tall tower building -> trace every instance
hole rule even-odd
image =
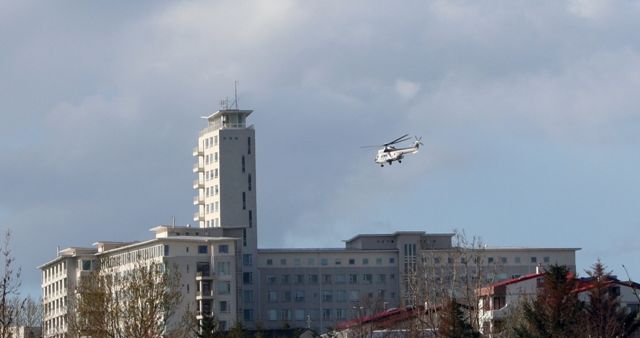
[[[255,156],[255,131],[252,125],[246,126],[246,120],[253,110],[223,109],[216,112],[207,117],[208,125],[199,132],[198,145],[192,153],[198,159],[192,170],[198,175],[194,183],[197,194],[194,198],[194,203],[197,207],[197,211],[194,215],[194,219],[201,228],[219,227],[225,229],[242,229],[243,247],[251,251],[257,247],[256,215]]]
[[[255,144],[255,131],[252,125],[247,125],[246,120],[253,110],[225,109],[217,111],[207,117],[207,126],[199,132],[198,143],[192,154],[198,159],[193,169],[197,176],[193,186],[197,193],[193,199],[198,211],[193,215],[200,228],[220,228],[222,236],[241,239],[236,247],[240,265],[238,287],[236,291],[237,303],[237,317],[248,327],[254,327],[257,315],[258,288],[257,253],[256,177]]]

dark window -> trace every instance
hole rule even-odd
[[[218,249],[218,253],[228,253],[229,251],[229,246],[225,244],[220,244],[222,245],[219,245]]]
[[[247,245],[247,233],[245,228],[243,228],[243,246],[246,247]]]
[[[170,249],[169,251],[169,245],[164,245],[164,256],[169,256]]]
[[[201,254],[207,254],[208,252],[208,246],[204,245],[199,245],[198,248],[198,253]]]
[[[243,311],[244,315],[243,315],[245,323],[246,322],[255,320],[254,319],[253,310],[251,309],[245,309]]]
[[[246,193],[244,192],[242,192],[242,200],[243,210],[246,210]]]
[[[252,255],[250,254],[243,254],[243,265],[246,266],[252,266]]]
[[[241,161],[242,169],[243,174],[245,171],[245,158],[243,155]]]
[[[210,264],[207,262],[197,262],[196,267],[196,271],[203,276],[205,276],[205,277],[210,275]]]
[[[252,179],[251,174],[248,174],[248,190],[251,191],[252,189]]]
[[[248,285],[253,283],[252,277],[252,273],[250,272],[244,272],[243,275],[243,284]]]

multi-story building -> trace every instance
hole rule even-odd
[[[197,209],[194,217],[197,227],[160,226],[152,229],[156,237],[148,241],[132,243],[97,242],[95,248],[69,248],[60,251],[55,259],[41,266],[43,280],[42,284],[45,315],[44,337],[62,337],[67,328],[64,321],[66,305],[83,275],[96,268],[97,262],[108,260],[115,269],[131,269],[132,257],[146,262],[154,261],[175,265],[180,270],[183,300],[174,316],[178,317],[188,309],[195,309],[200,320],[203,314],[212,314],[219,320],[221,329],[229,328],[239,321],[249,328],[309,327],[321,333],[345,320],[360,317],[368,313],[412,304],[408,278],[417,265],[441,266],[462,264],[465,259],[453,242],[454,234],[429,234],[421,231],[399,232],[388,234],[362,234],[345,241],[345,248],[295,249],[258,249],[256,191],[255,129],[245,123],[252,110],[222,109],[207,117],[208,124],[199,134],[197,146],[193,150],[196,178],[192,185],[197,192],[193,202]],[[497,267],[488,278],[493,280],[510,278],[535,271],[536,265],[565,264],[575,271],[575,248],[483,248],[480,253],[487,266]]]

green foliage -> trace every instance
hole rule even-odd
[[[524,338],[552,338],[556,337],[569,338],[581,338],[583,305],[579,300],[576,292],[577,282],[575,278],[565,266],[552,265],[544,275],[543,285],[536,299],[531,302],[524,301],[523,308],[524,321],[516,330],[518,336]]]
[[[475,331],[465,318],[465,316],[460,304],[456,300],[455,298],[451,298],[447,303],[441,314],[439,327],[438,330],[438,336],[445,338],[474,338],[481,337],[479,333]]]

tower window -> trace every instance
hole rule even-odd
[[[244,192],[242,192],[242,198],[243,210],[246,210],[246,193]]]
[[[248,137],[248,154],[251,154],[251,137]]]
[[[242,172],[244,173],[245,171],[245,158],[243,155],[241,159]]]
[[[251,174],[248,174],[248,190],[251,191],[252,189],[252,179]]]

